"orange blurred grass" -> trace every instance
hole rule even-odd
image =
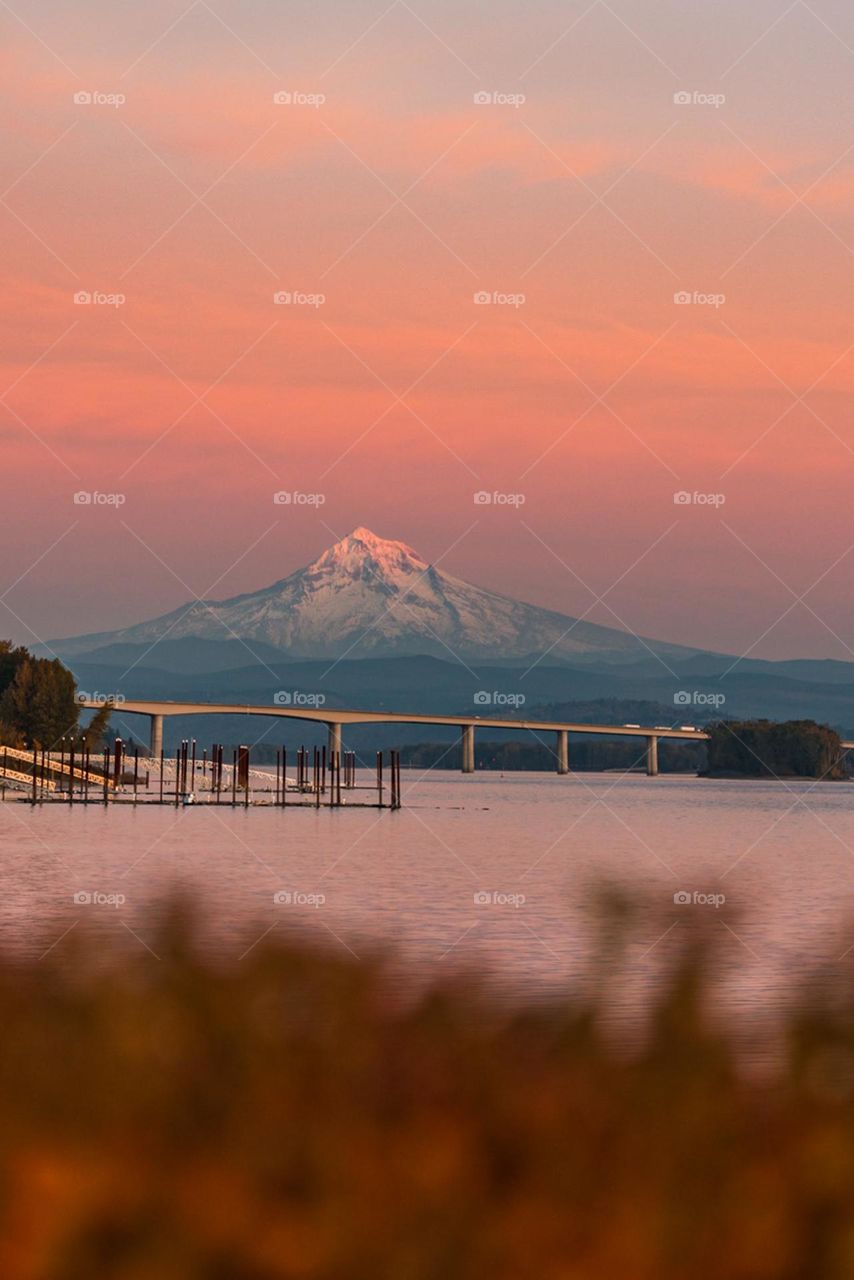
[[[267,938],[239,964],[208,960],[185,906],[175,903],[153,944],[160,961],[99,953],[92,939],[70,937],[40,962],[0,961],[3,1051],[0,1057],[0,1275],[18,1280],[196,1280],[377,1280],[480,1280],[706,1280],[837,1280],[854,1275],[854,984],[846,973],[835,988],[815,987],[810,1008],[793,992],[774,1080],[740,1071],[733,1046],[709,1016],[706,994],[715,972],[714,936],[699,931],[673,950],[666,988],[652,1012],[646,1036],[628,1049],[603,1032],[609,970],[632,925],[616,911],[604,914],[598,993],[573,992],[548,1007],[507,1007],[471,978],[453,978],[404,1004],[390,997],[380,957],[364,963]]]

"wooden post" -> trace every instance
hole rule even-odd
[[[462,773],[473,773],[475,770],[475,729],[474,724],[462,725],[461,734]]]

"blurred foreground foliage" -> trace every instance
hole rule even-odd
[[[176,908],[143,959],[103,956],[81,929],[37,963],[0,963],[3,1051],[0,1060],[0,1275],[11,1280],[321,1280],[731,1280],[848,1280],[854,1273],[854,1006],[850,987],[789,1017],[782,1059],[772,1085],[736,1069],[731,1048],[704,1015],[704,984],[712,965],[708,942],[697,936],[680,951],[642,1046],[626,1054],[601,1032],[601,994],[510,1012],[472,984],[457,979],[404,1005],[391,1001],[381,966],[266,940],[230,966],[204,959],[183,909]]]

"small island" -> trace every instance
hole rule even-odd
[[[781,723],[760,719],[749,721],[721,721],[708,726],[709,739],[707,743],[708,766],[701,776],[712,778],[809,778],[833,781],[846,780],[845,754],[840,736],[832,729],[810,720],[800,720]]]

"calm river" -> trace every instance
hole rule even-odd
[[[611,883],[625,892],[636,909],[633,934],[612,997],[616,1019],[631,1018],[691,929],[708,927],[719,936],[723,993],[743,1026],[774,1014],[792,981],[817,966],[841,972],[854,908],[854,788],[849,784],[710,782],[691,778],[591,775],[562,779],[549,775],[403,773],[404,807],[402,811],[196,808],[0,805],[0,946],[38,957],[68,929],[107,931],[142,949],[153,945],[163,898],[178,884],[191,896],[208,923],[208,944],[240,957],[267,932],[300,937],[362,957],[387,946],[406,962],[396,970],[411,985],[458,967],[486,972],[507,997],[547,998],[568,984],[583,983],[593,949],[596,884]]]

